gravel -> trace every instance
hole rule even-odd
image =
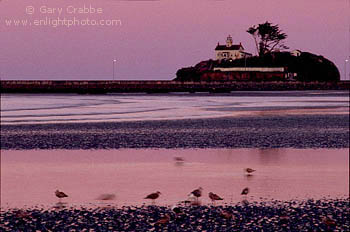
[[[0,231],[209,231],[314,231],[350,231],[349,197],[346,199],[328,199],[296,201],[296,200],[282,202],[278,201],[266,202],[238,203],[234,205],[214,206],[179,206],[175,208],[160,206],[142,206],[138,207],[128,206],[117,208],[112,207],[106,208],[74,208],[52,209],[35,208],[27,209],[11,209],[1,212]],[[167,215],[168,219],[164,219]]]
[[[349,115],[290,115],[288,116],[257,116],[190,120],[191,119],[177,120],[151,121],[123,122],[93,123],[40,124],[24,125],[1,125],[1,149],[80,149],[108,149],[131,148],[167,148],[171,149],[180,148],[349,148]]]

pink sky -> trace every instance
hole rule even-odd
[[[101,0],[97,1],[67,0],[1,0],[0,5],[0,73],[2,79],[88,79],[93,80],[112,79],[112,60],[116,56],[116,80],[137,79],[160,79],[169,80],[174,78],[178,68],[193,65],[202,60],[214,58],[214,49],[218,41],[224,43],[227,35],[232,34],[235,43],[241,42],[248,52],[254,53],[254,43],[246,29],[252,25],[268,21],[279,24],[283,31],[289,35],[286,44],[292,49],[298,49],[322,55],[335,63],[340,70],[343,80],[345,60],[349,55],[349,29],[350,9],[348,0],[300,0],[288,1],[266,0],[179,0],[135,1]],[[6,26],[9,20],[27,20],[28,23],[48,17],[55,20],[58,16],[62,18],[91,19],[89,20],[114,19],[121,20],[122,26],[74,26],[70,27],[28,26]],[[68,6],[81,7],[84,5],[102,8],[103,14],[50,14],[39,13],[40,7],[59,7],[66,11]],[[35,11],[33,15],[25,14],[26,6],[33,6]],[[348,76],[350,71],[350,62],[348,62]]]

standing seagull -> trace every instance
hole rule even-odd
[[[198,198],[202,196],[202,189],[203,191],[202,187],[198,187],[200,188],[196,189],[189,194],[192,195],[196,197],[196,198],[198,202]]]
[[[247,175],[253,175],[251,174],[257,170],[255,170],[250,168],[246,168],[245,171]]]
[[[155,204],[155,199],[157,199],[160,195],[161,194],[158,190],[157,192],[149,194],[149,195],[144,198],[145,199],[152,199],[152,204]]]
[[[249,188],[247,187],[242,190],[241,195],[247,195],[249,192]]]
[[[215,201],[219,200],[223,200],[224,199],[220,197],[216,194],[211,192],[209,194],[209,198],[211,199],[213,204],[215,204]]]
[[[249,188],[247,187],[243,189],[241,193],[241,195],[244,195],[244,198],[242,202],[245,204],[248,204],[248,200],[247,202],[246,197],[249,192]]]
[[[58,197],[61,202],[61,199],[67,197],[69,196],[65,194],[65,193],[58,190],[56,190],[55,193],[56,197]]]

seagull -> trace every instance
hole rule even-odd
[[[155,203],[155,199],[157,199],[160,195],[161,194],[158,190],[157,192],[149,194],[149,195],[144,198],[145,199],[152,199],[152,203],[154,204]]]
[[[216,194],[211,192],[209,192],[209,197],[212,201],[214,205],[216,203],[214,202],[218,200],[222,200],[224,199],[220,197]]]
[[[191,196],[191,194],[197,198],[198,201],[198,198],[202,196],[202,192],[203,188],[202,187],[198,187],[200,188],[193,190],[190,194]]]
[[[190,205],[194,206],[198,206],[201,205],[200,201],[197,199],[202,196],[202,189],[203,191],[202,187],[198,187],[200,188],[194,190],[188,195],[189,197]]]
[[[252,175],[252,173],[256,171],[257,170],[255,170],[251,168],[246,168],[245,171],[247,175]]]
[[[242,190],[241,195],[247,195],[249,192],[249,188],[247,187]]]
[[[58,190],[56,190],[55,193],[56,197],[57,197],[61,200],[63,198],[67,197],[69,196],[65,194],[65,193]]]

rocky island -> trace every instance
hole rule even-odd
[[[324,57],[307,52],[294,51],[298,53],[295,55],[291,52],[273,52],[262,57],[256,56],[238,59],[212,60],[202,61],[192,67],[181,68],[177,71],[175,81],[264,81],[288,81],[292,80],[304,82],[317,81],[325,82],[332,81],[340,81],[340,74],[334,63]]]
[[[215,49],[215,59],[200,62],[193,67],[182,68],[177,71],[175,81],[272,81],[288,81],[311,82],[333,82],[340,81],[340,74],[334,63],[322,56],[298,50],[288,51],[283,51],[289,48],[284,45],[284,41],[288,36],[280,30],[278,25],[274,25],[268,22],[264,23],[250,27],[247,32],[253,36],[256,46],[257,56],[253,56],[244,50],[242,43],[237,44],[233,44],[233,40],[230,35],[227,37],[225,46],[218,43]]]

